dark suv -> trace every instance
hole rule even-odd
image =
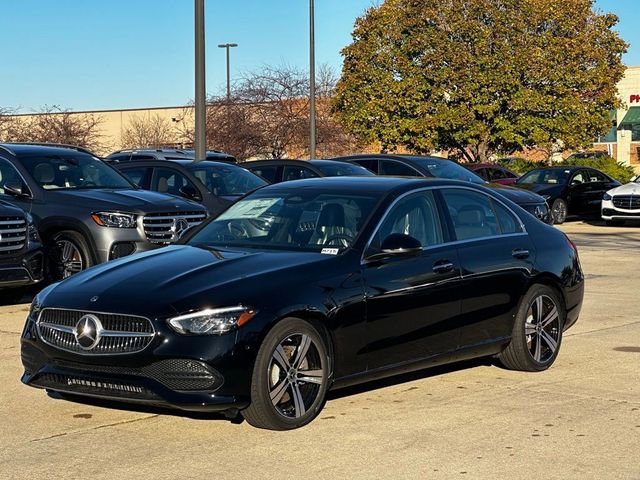
[[[127,256],[136,252],[153,249],[176,241],[190,228],[203,222],[208,215],[201,205],[169,195],[141,190],[115,169],[84,150],[71,147],[33,144],[0,144],[0,198],[8,199],[32,215],[44,241],[51,280],[65,278],[95,264]]]
[[[134,156],[128,159],[116,160],[111,155],[104,159],[125,175],[134,183],[144,189],[178,196],[201,203],[207,208],[211,215],[216,216],[241,197],[250,192],[267,184],[265,180],[245,169],[233,164],[210,161],[195,162],[191,160],[179,159],[157,160],[142,160]]]
[[[0,201],[0,303],[15,303],[23,296],[25,287],[38,283],[43,279],[43,255],[39,236],[31,215],[16,207],[4,201]],[[0,175],[0,196],[4,194],[2,184],[4,177]]]

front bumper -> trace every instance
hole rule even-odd
[[[40,247],[18,258],[4,260],[0,265],[0,287],[19,287],[28,286],[39,283],[43,280],[43,271],[44,257]]]
[[[640,209],[622,209],[615,206],[611,200],[608,201],[602,200],[601,215],[604,220],[640,220]]]
[[[128,403],[143,404],[189,411],[217,411],[240,410],[249,406],[252,359],[245,354],[245,349],[237,349],[234,333],[219,337],[190,337],[177,335],[168,328],[159,328],[149,348],[135,354],[103,355],[80,354],[64,351],[46,344],[39,338],[34,320],[28,319],[21,340],[21,358],[25,370],[21,380],[25,385],[62,393]]]

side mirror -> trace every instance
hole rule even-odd
[[[372,261],[394,257],[414,257],[420,255],[422,248],[420,241],[408,235],[395,233],[397,234],[392,234],[385,238],[381,246],[381,252],[370,256],[365,260]]]
[[[12,181],[5,184],[3,188],[6,193],[13,196],[17,198],[24,198],[29,197],[29,194],[24,192],[24,186],[21,182],[17,181]]]
[[[179,194],[180,192],[181,196],[190,200],[200,201],[202,199],[198,191],[193,187],[189,185],[185,185],[179,189]]]

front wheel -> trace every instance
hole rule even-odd
[[[92,257],[87,242],[81,234],[73,231],[62,231],[53,235],[49,247],[50,258],[49,267],[51,280],[55,281],[65,279],[90,267],[93,265]]]
[[[251,391],[251,405],[241,413],[252,426],[272,430],[287,430],[301,427],[312,421],[319,413],[323,407],[328,386],[329,360],[325,341],[315,328],[307,322],[299,319],[289,318],[283,320],[270,331],[259,350],[253,372]]]
[[[542,371],[548,369],[554,362],[558,354],[562,339],[563,327],[566,315],[563,301],[558,293],[549,287],[542,285],[533,285],[523,298],[515,319],[511,342],[498,356],[501,363],[508,369],[526,371]]]
[[[561,224],[565,222],[568,214],[568,208],[567,204],[564,200],[560,199],[556,199],[552,205],[551,212],[554,224]]]

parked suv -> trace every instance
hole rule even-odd
[[[50,276],[54,280],[67,277],[95,264],[127,256],[136,252],[153,249],[176,241],[191,227],[202,223],[207,217],[206,210],[201,205],[169,195],[140,190],[118,171],[84,150],[65,146],[26,144],[0,144],[0,169],[2,180],[0,198],[9,199],[33,216],[44,241]]]
[[[123,160],[115,160],[110,156],[104,160],[125,174],[133,183],[144,189],[178,196],[201,203],[206,207],[211,215],[216,216],[241,197],[250,192],[267,184],[265,180],[245,169],[233,164],[209,161],[195,162],[191,160],[180,159],[176,160],[141,160],[134,156]]]
[[[8,203],[0,200],[0,303],[15,303],[23,296],[25,288],[39,282],[43,279],[43,257],[41,241],[31,215]],[[4,194],[4,173],[0,168],[0,196]]]
[[[171,149],[163,148],[155,149],[147,148],[145,149],[133,149],[121,150],[111,153],[107,158],[111,161],[151,160],[195,160],[195,150],[191,149]],[[217,161],[227,163],[237,163],[236,158],[231,155],[219,150],[207,150],[205,160]]]

